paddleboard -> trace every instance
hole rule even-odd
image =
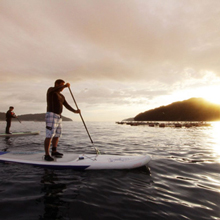
[[[19,152],[13,151],[15,152],[0,152],[0,162],[26,164],[30,165],[43,167],[48,168],[61,168],[79,170],[90,170],[113,169],[132,169],[144,166],[150,162],[151,158],[149,155],[131,156],[108,155],[92,154],[79,154],[67,153],[61,158],[55,158],[54,157],[55,161],[44,161],[44,152]]]
[[[27,132],[21,132],[17,133],[7,134],[6,133],[0,134],[0,137],[13,137],[26,136],[35,135],[39,135],[40,132],[36,131],[38,132],[33,132],[29,131]]]

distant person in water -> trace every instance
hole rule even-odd
[[[10,106],[8,111],[6,113],[6,129],[5,133],[7,134],[11,134],[10,130],[11,124],[11,122],[12,118],[16,118],[16,116],[14,112],[13,113],[14,107],[12,106]]]
[[[50,87],[47,92],[47,112],[45,117],[46,123],[46,136],[44,144],[45,150],[45,155],[44,159],[47,161],[53,161],[54,159],[55,158],[51,157],[49,151],[51,143],[52,141],[52,151],[51,155],[55,157],[62,157],[63,155],[64,154],[58,152],[57,149],[58,142],[62,132],[62,119],[61,114],[63,109],[63,105],[70,111],[74,113],[80,113],[80,109],[76,110],[71,107],[67,102],[64,96],[59,92],[62,92],[64,88],[70,87],[70,83],[64,83],[66,82],[61,79],[59,79],[55,81],[54,87]]]

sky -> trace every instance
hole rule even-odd
[[[192,97],[202,97],[212,102],[220,103],[220,14],[220,0],[110,0],[0,0],[0,97],[1,102],[0,112],[6,112],[11,105],[15,107],[14,111],[17,115],[33,113],[44,113],[46,109],[46,92],[48,88],[54,85],[54,81],[60,78],[70,83],[72,92],[85,121],[120,121],[127,118],[133,117],[142,112],[178,101],[186,100]],[[76,121],[80,120],[79,116],[65,109],[62,114]],[[67,102],[75,108],[73,100],[67,88],[62,93],[66,98]]]

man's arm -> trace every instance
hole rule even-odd
[[[74,110],[76,109],[74,109],[69,105],[65,99],[64,97],[64,101],[63,105],[69,110],[75,113],[81,113],[80,109]],[[70,87],[70,83],[67,83],[63,86],[66,87]]]
[[[9,110],[6,114],[6,118],[16,118],[16,116],[14,112],[10,111]]]
[[[70,111],[74,112],[75,113],[79,113],[82,111],[78,110],[80,109],[76,110],[69,105],[65,99],[63,105]]]

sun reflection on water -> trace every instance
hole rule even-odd
[[[215,153],[218,157],[218,161],[220,162],[220,122],[215,122],[211,124],[213,125],[212,126],[213,130],[212,128],[213,145],[213,149]]]

